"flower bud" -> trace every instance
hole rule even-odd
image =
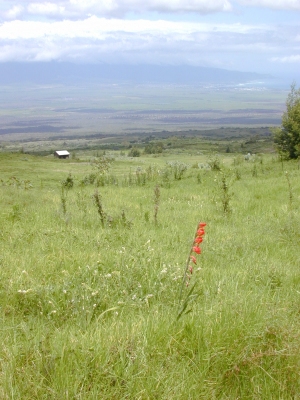
[[[201,250],[198,246],[194,246],[193,249],[194,252],[198,254],[201,254]]]

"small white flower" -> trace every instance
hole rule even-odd
[[[18,293],[26,294],[33,291],[31,290],[33,289],[29,289],[27,290],[18,290]]]

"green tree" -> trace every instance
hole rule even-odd
[[[297,158],[300,154],[300,89],[297,89],[295,82],[291,86],[291,90],[287,98],[286,105],[286,110],[282,117],[282,123],[280,128],[274,130],[274,141],[280,154],[284,157],[288,159],[293,159]]]

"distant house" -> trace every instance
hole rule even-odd
[[[70,154],[67,150],[62,150],[60,151],[56,151],[54,152],[54,156],[58,158],[63,159],[69,158]]]

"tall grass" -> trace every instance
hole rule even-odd
[[[26,163],[21,154],[11,155],[0,154],[1,172],[0,249],[0,399],[244,399],[296,399],[300,392],[299,248],[300,236],[299,200],[300,196],[299,170],[294,162],[285,163],[283,171],[277,159],[265,157],[263,166],[257,161],[239,163],[240,179],[236,179],[234,160],[227,157],[220,170],[187,168],[180,180],[170,173],[168,185],[162,185],[166,166],[163,158],[155,160],[158,165],[142,185],[82,185],[81,181],[93,170],[88,164],[50,160],[28,156]],[[195,226],[200,219],[208,223],[204,247],[193,276],[197,284],[197,296],[190,313],[176,321],[178,298],[188,251]],[[220,174],[226,174],[231,189],[230,214],[218,206],[224,203]],[[131,172],[128,161],[117,160],[111,166],[111,173],[116,174],[120,182]],[[69,223],[62,214],[61,186],[72,173],[73,185],[67,190],[66,211]],[[153,195],[159,184],[159,219],[145,218],[145,212],[153,216]],[[95,203],[95,192],[101,201],[106,217],[103,224]],[[30,181],[30,185],[10,184],[12,175],[20,181]],[[145,163],[145,170],[154,161],[146,157],[138,161]],[[178,162],[188,164],[188,159],[181,158]],[[253,162],[258,173],[253,177]]]

